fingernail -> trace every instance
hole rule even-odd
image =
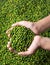
[[[20,53],[17,54],[20,55]]]

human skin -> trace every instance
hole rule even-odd
[[[36,27],[38,30],[37,34],[41,33],[49,28],[50,28],[50,15],[46,17],[38,21],[37,20]]]
[[[36,50],[41,47],[42,48],[46,50],[49,50],[50,52],[50,38],[46,37],[42,37],[38,35],[36,35],[33,40],[31,45],[30,46],[27,50],[28,51],[23,51],[18,53],[18,55],[25,56],[27,56],[35,53]]]
[[[30,46],[27,50],[28,51],[23,51],[18,53],[18,55],[25,56],[30,55],[34,53],[35,53],[36,50],[40,47],[46,50],[50,50],[50,38],[46,37],[41,37],[40,35],[36,35],[38,34],[39,34],[49,28],[50,28],[50,15],[36,22],[23,21],[17,22],[12,25],[12,27],[19,26],[26,26],[24,27],[28,28],[33,31],[34,34],[35,32],[36,36],[34,38],[31,45]],[[7,30],[7,32],[8,32],[8,31]]]
[[[40,47],[46,50],[50,50],[50,38],[46,37],[41,37],[40,42],[39,48]]]
[[[50,15],[36,22],[23,21],[17,22],[12,25],[13,26],[25,26],[25,27],[30,29],[31,30],[36,34],[39,34],[49,28],[50,28]]]

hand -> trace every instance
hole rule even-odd
[[[32,42],[32,43],[28,49],[26,50],[28,51],[23,51],[18,53],[18,55],[25,56],[31,55],[31,54],[35,53],[35,52],[40,45],[39,42],[41,38],[41,37],[37,35],[38,36],[35,36],[33,41]]]
[[[28,28],[36,34],[38,34],[38,31],[36,26],[36,22],[32,22],[26,21],[19,21],[21,22],[17,22],[13,24],[12,23],[12,27],[19,26],[26,26],[24,27]]]

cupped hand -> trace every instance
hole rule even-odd
[[[38,34],[38,31],[36,26],[36,22],[24,21],[19,21],[21,22],[17,22],[13,24],[12,23],[12,27],[19,26],[26,26],[24,27],[28,28],[36,34]]]
[[[27,21],[19,21],[21,22],[17,22],[11,25],[14,26],[25,26],[27,28],[31,28],[32,26],[33,24],[34,26],[34,23]]]
[[[27,50],[28,51],[23,51],[18,53],[18,55],[23,56],[27,56],[32,54],[36,52],[35,51],[39,48],[40,44],[39,40],[40,42],[40,35],[39,37],[38,35],[34,37],[34,40],[33,40],[31,45],[30,46]]]

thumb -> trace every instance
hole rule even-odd
[[[26,52],[19,52],[18,55],[25,56],[29,55],[29,51],[24,51]]]

